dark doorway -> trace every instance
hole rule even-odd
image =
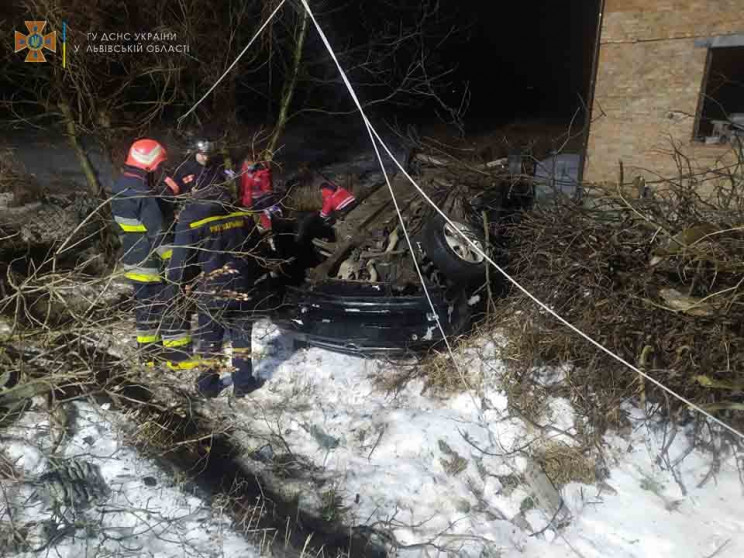
[[[519,119],[553,118],[568,122],[578,109],[578,124],[586,113],[584,104],[588,103],[592,61],[598,25],[600,0],[577,1],[573,0],[527,1],[520,2],[461,2],[463,12],[469,16],[462,19],[469,22],[469,32],[460,44],[449,44],[447,53],[457,66],[457,78],[469,82],[472,95],[469,116],[470,132]]]

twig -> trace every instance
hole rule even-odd
[[[368,455],[368,462],[371,458],[371,456],[375,450],[387,428],[387,426],[385,426],[380,432],[380,433],[374,445]]]
[[[560,513],[564,507],[564,501],[562,497],[560,499],[560,503],[558,507],[550,520],[545,527],[540,530],[529,535],[531,537],[535,537],[540,535],[552,527],[553,523]]]
[[[731,539],[728,539],[722,543],[714,552],[706,556],[705,558],[713,558],[716,556],[730,543]]]

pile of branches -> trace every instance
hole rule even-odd
[[[536,208],[508,226],[510,274],[541,301],[607,348],[683,396],[740,428],[744,426],[744,159],[739,148],[737,162],[730,166],[696,173],[679,152],[680,177],[648,184],[637,178],[631,188],[616,187],[613,191],[589,191],[582,205],[559,200],[554,207]],[[505,330],[519,383],[523,383],[537,366],[572,364],[563,385],[567,395],[599,426],[615,423],[621,403],[632,396],[651,411],[659,410],[687,417],[684,406],[558,322],[515,288],[493,315],[494,324]],[[621,166],[619,184],[624,184]]]

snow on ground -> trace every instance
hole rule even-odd
[[[116,414],[86,403],[74,403],[72,435],[60,445],[54,461],[49,459],[54,432],[43,400],[39,400],[20,420],[0,433],[2,453],[14,464],[19,479],[2,479],[4,499],[0,505],[0,520],[7,528],[9,520],[18,530],[28,530],[32,548],[43,551],[12,554],[8,547],[0,549],[1,556],[46,556],[76,557],[89,556],[145,556],[162,558],[190,556],[218,557],[228,555],[244,557],[257,556],[254,546],[230,528],[229,518],[222,517],[203,500],[182,490],[170,474],[128,446],[119,430],[112,425],[122,418]],[[74,498],[87,499],[80,490],[88,493],[90,501],[75,512],[69,508],[70,494],[59,497],[64,489],[47,474],[55,469],[66,468],[72,462],[83,464],[85,481],[68,480],[66,486],[76,485]],[[59,520],[63,514],[68,522]],[[76,527],[67,528],[73,521]]]
[[[672,437],[662,426],[649,423],[638,410],[629,409],[632,430],[629,436],[607,435],[604,450],[610,477],[594,486],[571,483],[561,489],[564,506],[570,514],[570,524],[559,530],[550,525],[554,514],[543,506],[533,506],[532,490],[522,479],[530,464],[530,450],[546,440],[517,451],[544,434],[508,412],[506,395],[499,390],[499,377],[505,370],[493,343],[483,343],[479,350],[462,356],[462,367],[481,375],[485,387],[480,395],[461,394],[442,400],[422,394],[423,383],[413,380],[399,394],[387,394],[376,386],[372,378],[398,365],[337,354],[316,348],[294,350],[291,338],[265,323],[254,334],[254,355],[261,358],[255,369],[268,383],[243,401],[220,397],[213,405],[238,424],[238,431],[251,431],[257,449],[273,438],[272,449],[278,454],[287,449],[317,466],[326,483],[319,487],[308,482],[300,492],[304,504],[322,510],[331,500],[316,495],[330,489],[342,499],[342,516],[347,523],[371,525],[394,534],[401,556],[437,555],[438,550],[469,556],[612,557],[736,557],[744,555],[744,484],[734,456],[725,453],[712,476],[713,455],[690,448],[685,432],[679,432],[668,447],[669,462],[676,463],[678,481],[660,456]],[[577,419],[568,400],[549,400],[543,422],[566,432],[550,431],[558,440],[571,445]],[[546,381],[560,381],[561,371],[546,371]]]

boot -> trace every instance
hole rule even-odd
[[[233,359],[237,369],[232,375],[233,393],[236,398],[241,398],[260,388],[264,382],[253,375],[252,367],[250,358],[246,359]]]
[[[205,398],[217,398],[223,387],[220,382],[219,374],[213,371],[209,370],[200,374],[196,382],[196,388],[198,393]]]
[[[251,393],[261,388],[265,382],[263,379],[259,379],[252,376],[248,379],[237,383],[233,380],[233,394],[235,398],[242,398]]]

